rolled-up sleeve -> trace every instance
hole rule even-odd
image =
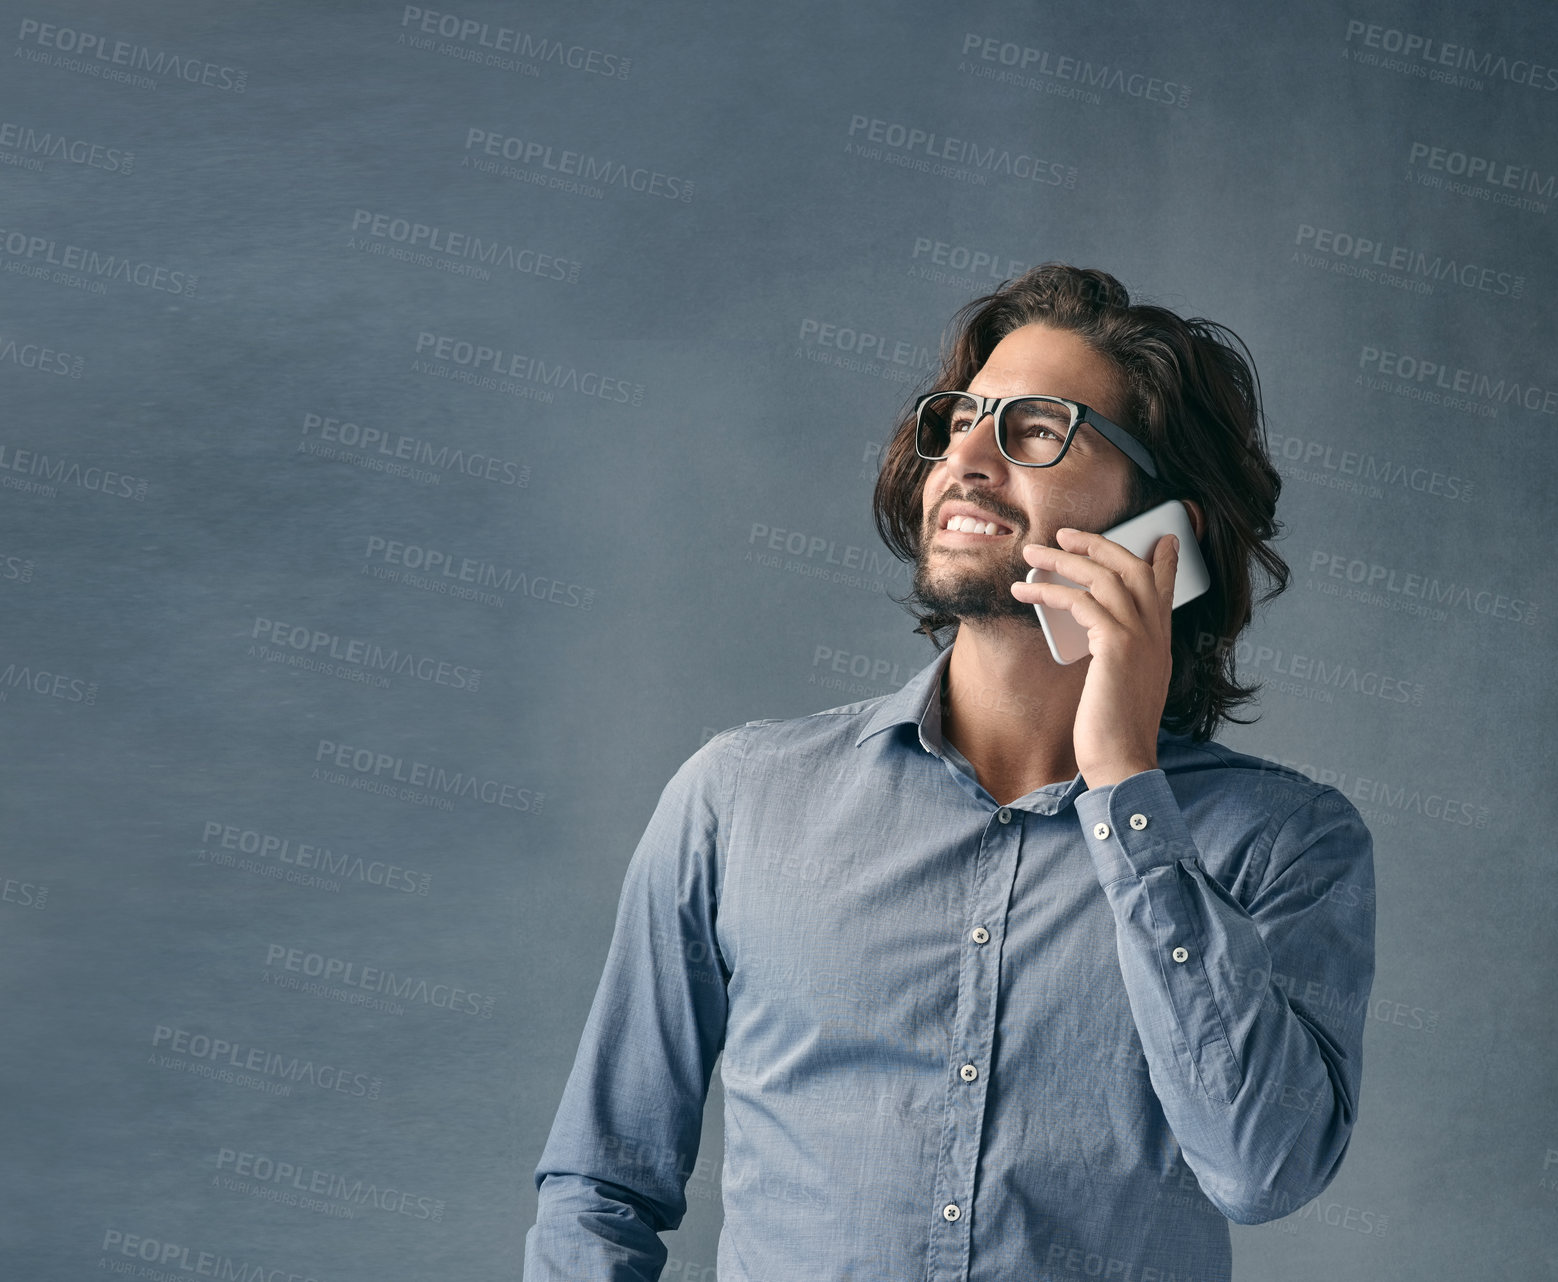
[[[612,942],[562,1100],[535,1175],[538,1191],[537,1221],[526,1236],[525,1282],[655,1279],[667,1255],[657,1233],[678,1227],[686,1211],[684,1187],[695,1161],[711,1071],[724,1041],[727,973],[716,940],[721,831],[741,758],[738,729],[714,737],[687,760],[668,783],[626,870]]]
[[[1361,1074],[1361,1046],[1374,970],[1374,891],[1371,836],[1356,808],[1332,787],[1286,801],[1254,835],[1230,823],[1227,838],[1249,847],[1238,851],[1198,849],[1162,770],[1154,769],[1079,795],[1076,810],[1102,886],[1115,918],[1118,961],[1155,1090],[1183,1154],[1208,1198],[1232,1221],[1254,1224],[1287,1214],[1319,1194],[1339,1170],[1356,1117]],[[1260,875],[1239,882],[1238,899],[1207,868],[1262,867]],[[1201,827],[1203,843],[1222,830],[1215,823]]]

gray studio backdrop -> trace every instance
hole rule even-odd
[[[888,694],[935,654],[893,600],[910,578],[875,537],[868,504],[879,452],[905,400],[924,384],[952,310],[1031,264],[1055,258],[1113,270],[1141,297],[1228,323],[1250,343],[1264,381],[1293,581],[1238,647],[1243,674],[1265,680],[1260,720],[1221,738],[1339,786],[1376,833],[1379,968],[1369,1010],[1361,1120],[1343,1173],[1318,1201],[1234,1236],[1242,1279],[1558,1276],[1553,682],[1558,42],[1548,4],[1180,4],[566,4],[5,0],[0,88],[0,720],[6,730],[0,908],[5,1132],[0,1274],[7,1278],[274,1276],[334,1282],[514,1278],[534,1205],[533,1175],[603,960],[623,869],[668,777],[718,729]],[[667,1277],[712,1280],[720,1212],[717,1086]]]

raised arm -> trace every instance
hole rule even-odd
[[[1232,852],[1197,848],[1162,770],[1152,769],[1080,795],[1075,806],[1114,918],[1120,968],[1155,1090],[1187,1162],[1207,1196],[1232,1221],[1255,1224],[1285,1215],[1321,1193],[1339,1169],[1356,1117],[1361,1071],[1361,1046],[1373,976],[1374,892],[1371,837],[1356,809],[1334,788],[1285,803],[1242,857],[1264,872],[1239,903],[1206,869],[1229,866]],[[1202,834],[1209,848],[1219,837]]]

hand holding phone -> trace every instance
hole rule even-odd
[[[1178,536],[1179,550],[1172,608],[1176,608],[1208,591],[1211,578],[1199,548],[1187,508],[1179,499],[1172,499],[1102,532],[1106,537],[1142,559],[1148,561],[1159,538],[1169,533]],[[1068,665],[1090,654],[1087,629],[1077,622],[1068,609],[1035,603],[1035,608],[1055,662]],[[1049,582],[1077,588],[1084,586],[1042,567],[1033,567],[1027,575],[1027,582]]]

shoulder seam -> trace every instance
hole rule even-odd
[[[1265,845],[1265,875],[1263,879],[1263,889],[1303,857],[1306,847],[1301,847],[1283,868],[1272,870],[1272,858],[1276,844],[1283,832],[1299,813],[1306,810],[1332,795],[1338,797],[1356,814],[1356,808],[1346,796],[1332,785],[1311,781],[1315,786],[1315,791],[1303,799],[1281,818],[1268,824],[1269,839]]]

